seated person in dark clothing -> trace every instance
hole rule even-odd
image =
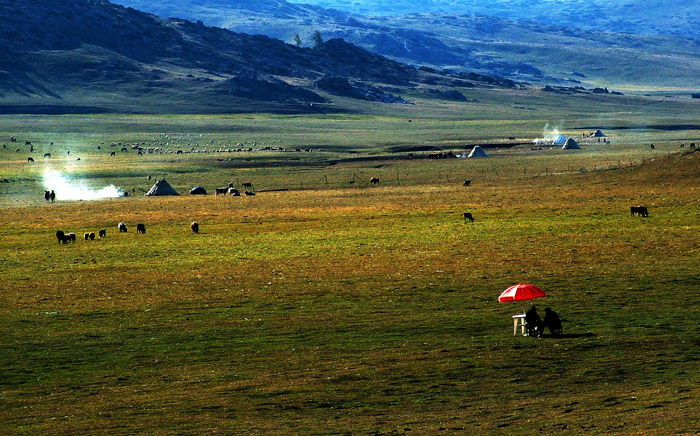
[[[557,313],[549,308],[548,306],[545,310],[545,317],[542,324],[542,330],[547,327],[552,335],[559,335],[563,334],[563,331],[561,321]]]
[[[528,331],[529,336],[539,337],[543,330],[543,323],[539,315],[538,315],[536,306],[532,306],[530,310],[526,313],[525,317],[525,321],[527,325]]]

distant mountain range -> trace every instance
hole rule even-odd
[[[490,2],[473,1],[391,2],[352,2],[309,0],[312,5],[272,0],[114,0],[120,3],[165,17],[175,16],[193,20],[202,20],[205,24],[251,34],[262,34],[289,42],[299,33],[303,45],[310,45],[312,32],[319,31],[324,38],[340,38],[376,53],[407,64],[459,72],[474,72],[534,83],[602,85],[616,87],[654,86],[695,89],[700,86],[700,40],[673,35],[683,33],[678,29],[693,25],[695,16],[684,21],[690,6],[699,2],[671,0],[683,7],[671,12],[656,1],[648,3],[650,10],[656,11],[669,22],[683,21],[684,26],[673,26],[672,32],[660,24],[632,33],[620,33],[635,23],[645,23],[652,19],[638,6],[623,7],[623,2],[596,0],[589,2],[566,0],[555,3],[543,0],[506,2],[501,0]],[[363,15],[347,11],[374,13],[396,11],[396,15]],[[447,11],[451,12],[398,15],[403,12]],[[506,16],[510,18],[458,13],[462,11]],[[343,7],[346,12],[323,8],[319,6]],[[595,12],[609,5],[606,14]]]
[[[467,15],[486,15],[541,24],[607,32],[616,32],[655,35],[674,35],[697,39],[700,22],[700,0],[509,0],[426,0],[420,1],[398,0],[290,0],[290,3],[303,3],[357,14],[372,15],[397,15],[439,13]]]
[[[400,102],[400,98],[391,94],[394,87],[416,86],[435,74],[419,70],[372,53],[338,39],[331,39],[313,48],[297,47],[262,35],[252,36],[178,19],[165,19],[100,0],[27,0],[19,3],[14,0],[0,0],[0,105],[83,105],[100,107],[118,105],[116,109],[133,112],[164,111],[198,111],[275,110],[288,111],[309,110],[312,104],[326,102],[329,94],[379,101]],[[442,77],[442,85],[448,85],[456,78]]]

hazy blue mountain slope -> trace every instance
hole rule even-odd
[[[193,20],[201,19],[207,24],[253,34],[262,33],[291,43],[298,32],[304,45],[311,45],[311,33],[318,29],[325,38],[339,37],[379,54],[407,63],[457,71],[470,71],[539,83],[576,83],[580,81],[589,85],[621,86],[628,85],[679,87],[695,88],[700,76],[700,47],[695,39],[670,36],[629,34],[594,30],[582,30],[571,26],[551,24],[551,19],[543,18],[547,25],[487,16],[447,14],[415,14],[391,16],[361,16],[278,0],[243,1],[239,0],[174,0],[149,2],[145,0],[117,0],[122,3],[166,16],[180,16]],[[586,14],[596,14],[587,9]]]
[[[646,34],[666,34],[697,38],[700,21],[700,0],[501,0],[426,0],[417,2],[405,0],[291,0],[290,3],[305,3],[360,14],[389,15],[403,15],[413,13],[436,13],[469,14],[496,16],[515,20],[582,28],[583,29]]]

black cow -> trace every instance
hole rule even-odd
[[[190,226],[193,233],[198,234],[199,230],[199,224],[196,222],[192,222]]]
[[[127,232],[127,228],[125,223],[124,222],[120,222],[118,225],[119,232]]]
[[[106,230],[102,229],[104,230],[99,230],[98,234],[100,239],[101,238],[107,237],[106,236]]]
[[[469,212],[464,212],[463,215],[465,223],[466,222],[468,218],[471,222],[474,222],[474,219],[471,213]]]
[[[32,157],[28,157],[27,160],[29,162],[34,162],[34,159]]]
[[[469,187],[471,184],[471,180],[466,180],[463,182],[463,186],[465,187]]]
[[[62,243],[67,243],[67,239],[64,232],[60,230],[58,230],[57,232],[56,230],[56,235],[59,244]]]
[[[370,179],[370,183],[373,185],[375,185],[379,183],[379,178],[375,177],[373,177]]]
[[[634,217],[636,213],[636,215],[642,217],[648,217],[649,215],[647,208],[643,206],[632,206],[630,209],[631,213],[631,217]]]
[[[146,233],[146,229],[144,224],[140,223],[138,224],[137,225],[137,231],[136,229],[137,234],[144,234]]]

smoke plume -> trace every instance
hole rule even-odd
[[[112,185],[98,189],[90,188],[84,181],[78,180],[73,180],[59,172],[48,168],[44,170],[43,181],[44,189],[49,190],[54,190],[56,195],[56,200],[97,200],[99,199],[119,197],[123,194],[121,190]]]

